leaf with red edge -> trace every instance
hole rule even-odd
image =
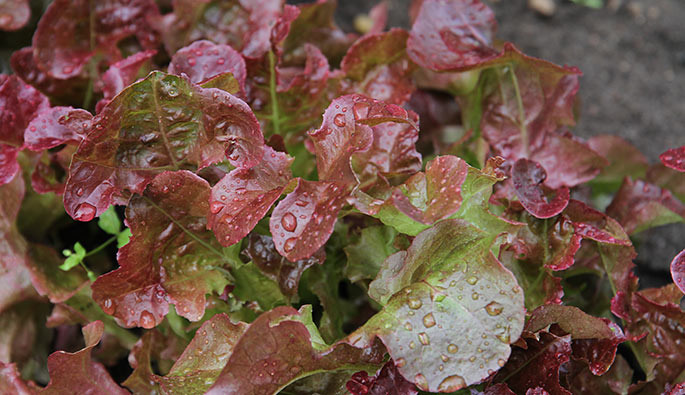
[[[32,381],[25,381],[22,379],[15,363],[0,362],[0,393],[6,394],[23,395],[37,395],[41,389]]]
[[[43,151],[57,146],[61,144],[70,143],[76,145],[84,138],[86,131],[90,128],[92,116],[89,112],[84,110],[58,106],[47,109],[37,114],[33,120],[29,123],[24,135],[26,148],[35,151]]]
[[[660,163],[652,166],[648,169],[646,177],[647,181],[664,189],[671,191],[671,193],[685,203],[685,175],[683,172],[679,172],[667,167]]]
[[[79,105],[83,102],[88,83],[88,79],[80,75],[67,79],[58,79],[49,75],[36,64],[33,47],[25,47],[13,53],[10,59],[13,72],[24,81],[43,93],[55,99],[61,103],[73,105]]]
[[[461,70],[478,64],[498,54],[492,47],[493,38],[497,27],[494,14],[489,8],[478,0],[461,1],[457,0],[442,1],[436,0],[424,0],[421,5],[416,18],[413,24],[407,44],[408,54],[413,61],[425,68],[438,71],[453,70]]]
[[[658,187],[642,180],[633,181],[629,178],[625,178],[621,187],[606,210],[607,214],[618,221],[629,235],[637,233],[650,228],[671,223],[685,221],[685,205],[676,198],[667,190]]]
[[[367,151],[356,153],[353,157],[353,167],[358,174],[379,172],[386,177],[415,174],[422,169],[422,159],[421,154],[417,152],[415,144],[419,136],[418,130],[410,124],[390,122],[372,127],[373,135],[373,143]],[[418,117],[414,117],[415,123],[418,124]]]
[[[339,97],[333,101],[323,115],[323,121],[319,129],[309,134],[316,150],[318,175],[320,180],[335,180],[341,182],[354,182],[355,178],[350,167],[350,158],[353,153],[359,151],[364,151],[373,143],[373,133],[370,127],[387,122],[406,123],[416,128],[415,120],[416,116],[412,111],[408,112],[400,107],[392,104],[388,104],[360,95],[348,95]]]
[[[0,82],[0,122],[2,126],[0,129],[0,144],[7,144],[19,148],[24,147],[24,132],[30,121],[40,112],[47,109],[49,105],[48,99],[41,93],[14,75],[7,76],[1,75]]]
[[[310,374],[315,371],[326,371],[365,365],[381,364],[383,351],[376,345],[363,349],[356,348],[340,342],[330,346],[324,343],[311,319],[311,306],[305,306],[298,311],[290,307],[278,307],[259,316],[249,327],[234,347],[233,352],[221,373],[207,393],[210,395],[232,393],[241,394],[245,393],[264,394],[275,393],[292,381]]]
[[[48,358],[48,368],[50,375],[50,381],[41,394],[90,393],[104,393],[122,395],[128,394],[128,392],[116,384],[102,364],[91,359],[92,349],[99,343],[104,332],[104,325],[102,321],[95,321],[82,328],[85,341],[85,348],[75,353],[60,351],[52,353]]]
[[[92,3],[88,0],[55,0],[47,9],[40,20],[33,38],[33,44],[35,60],[39,68],[56,78],[65,79],[80,75],[88,62],[96,55],[101,55],[109,65],[121,59],[121,53],[117,45],[123,40],[134,36],[144,49],[154,49],[157,45],[157,36],[149,22],[159,11],[154,0],[109,0]]]
[[[685,294],[685,250],[683,250],[673,259],[670,265],[670,269],[673,280],[677,287]]]
[[[231,356],[237,344],[248,329],[248,325],[242,322],[235,323],[225,314],[217,314],[207,321],[196,331],[194,337],[177,360],[167,375],[163,376],[156,376],[149,378],[158,383],[164,393],[202,394],[206,392],[219,375]]]
[[[591,181],[593,185],[601,185],[613,189],[617,189],[624,178],[629,176],[635,179],[644,177],[648,167],[648,162],[646,157],[634,146],[622,138],[617,136],[609,135],[599,135],[588,139],[587,143],[590,148],[604,157],[608,161],[608,165]]]
[[[555,196],[551,199],[546,196],[546,189],[543,184],[547,177],[545,169],[538,163],[534,161],[522,158],[516,161],[512,169],[512,179],[515,193],[526,210],[538,218],[549,218],[561,213],[568,204],[570,198],[569,189],[566,187],[561,187],[554,192]]]
[[[358,372],[352,375],[351,379],[347,382],[346,387],[353,395],[384,395],[388,394],[403,395],[417,395],[418,391],[415,385],[405,379],[399,372],[393,360],[391,360],[384,365],[376,374],[374,377],[369,377],[367,372],[363,371]]]
[[[666,166],[673,169],[681,172],[685,172],[685,145],[678,148],[669,149],[660,155],[659,157],[662,163]]]
[[[19,150],[18,148],[8,145],[4,144],[0,144],[0,186],[11,182],[19,171],[20,167],[17,161],[17,157]]]
[[[72,157],[78,147],[72,145],[68,145],[56,152],[45,151],[39,158],[35,168],[31,176],[31,185],[36,192],[42,194],[52,192],[58,195],[62,195],[65,189],[69,166]]]
[[[275,151],[266,145],[261,163],[249,169],[235,169],[228,174],[212,188],[209,205],[210,211],[207,225],[208,229],[213,230],[218,241],[224,246],[229,246],[238,242],[246,236],[264,216],[279,197],[291,179],[292,175],[289,168],[293,159],[284,153]]]
[[[259,58],[269,51],[271,46],[270,40],[272,29],[280,17],[283,4],[283,0],[269,0],[257,2],[248,1],[188,0],[175,0],[173,4],[174,12],[164,16],[157,28],[161,30],[167,52],[174,53],[179,49],[196,41],[206,39],[210,40],[217,44],[227,44],[249,58]]]
[[[151,69],[151,60],[156,54],[157,50],[145,50],[147,51],[138,52],[130,56],[111,65],[96,84],[96,88],[103,92],[103,99],[99,101],[96,106],[96,112],[100,112],[112,98],[122,91],[129,85],[146,76]]]
[[[271,216],[269,226],[277,252],[292,262],[312,256],[330,237],[337,219],[337,215],[342,207],[349,192],[349,188],[343,184],[336,182],[318,181],[310,181],[299,179],[297,187],[281,201],[277,205]]]
[[[462,201],[461,190],[467,176],[469,166],[460,158],[453,156],[439,156],[427,164],[425,173],[417,173],[411,177],[403,184],[395,189],[389,199],[385,201],[376,215],[383,222],[406,234],[415,235],[432,223],[451,216],[460,209]]]
[[[210,188],[207,182],[189,171],[165,172],[156,177],[141,196],[134,196],[127,207],[126,216],[132,235],[130,242],[119,250],[118,259],[121,268],[101,276],[92,284],[93,298],[107,314],[113,315],[125,327],[137,326],[151,328],[159,324],[168,311],[168,303],[174,303],[178,314],[192,321],[200,320],[204,313],[207,293],[223,291],[228,282],[221,273],[213,268],[225,265],[225,259],[212,233],[206,230],[206,217],[209,212],[209,202]]]
[[[592,240],[602,243],[630,246],[631,242],[622,227],[616,220],[578,200],[571,199],[568,205],[563,212],[564,217],[568,218],[572,223],[576,234],[585,239]]]
[[[561,386],[559,379],[561,365],[570,360],[571,350],[571,335],[559,336],[546,332],[541,332],[536,335],[525,331],[522,337],[527,348],[516,346],[512,347],[512,353],[507,363],[497,374],[494,379],[495,382],[506,381],[507,385],[517,394],[525,393],[530,389],[542,388],[552,395],[571,395],[569,391]]]
[[[25,189],[22,175],[18,174],[11,181],[4,185],[0,185],[0,251],[2,255],[0,261],[0,312],[6,310],[9,306],[26,299],[37,297],[37,293],[31,284],[30,273],[26,268],[27,250],[26,242],[17,229],[15,223],[24,195]]]
[[[407,251],[401,251],[388,257],[383,264],[377,277],[369,286],[369,296],[383,305],[383,309],[347,338],[348,343],[359,346],[367,344],[376,336],[382,340],[403,376],[424,391],[452,392],[482,381],[504,364],[510,353],[510,344],[519,337],[524,323],[523,294],[514,277],[490,252],[493,240],[491,236],[462,220],[447,219],[439,222],[416,237]]]
[[[406,42],[408,34],[405,30],[395,28],[387,32],[364,36],[352,45],[343,59],[340,66],[346,78],[352,81],[351,89],[355,92],[363,94],[378,100],[400,105],[407,101],[415,88],[411,75],[415,66],[406,56]]]
[[[11,31],[20,29],[27,24],[31,15],[31,11],[28,0],[0,0],[0,30]]]
[[[128,87],[118,95],[94,118],[85,140],[74,155],[64,196],[65,209],[72,218],[82,221],[88,221],[101,214],[112,204],[125,204],[129,192],[140,193],[155,176],[165,170],[200,169],[227,158],[232,165],[241,168],[250,168],[260,161],[263,151],[263,137],[256,118],[248,106],[238,98],[218,89],[203,89],[180,77],[154,71],[147,78]]]
[[[325,250],[321,249],[317,250],[312,256],[295,262],[290,262],[278,253],[271,237],[257,234],[250,234],[248,237],[248,244],[244,252],[261,271],[266,275],[277,282],[282,293],[287,296],[293,297],[297,294],[299,281],[303,272],[310,267],[316,264],[322,264],[326,258]]]
[[[247,72],[245,62],[241,54],[228,45],[224,44],[218,45],[206,40],[194,41],[191,45],[180,49],[172,57],[168,72],[172,74],[182,75],[184,72],[193,83],[200,84],[220,74],[230,72],[238,82],[240,86],[241,92],[245,92],[245,81]]]

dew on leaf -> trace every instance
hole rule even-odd
[[[281,224],[286,231],[291,232],[295,231],[295,230],[297,226],[297,220],[295,216],[291,213],[289,212],[283,216],[281,220]]]
[[[141,313],[140,318],[140,326],[146,329],[150,329],[154,327],[155,325],[155,320],[153,314],[146,310]]]
[[[430,344],[430,340],[428,336],[425,332],[421,332],[418,336],[420,342],[424,345],[428,345]]]
[[[414,383],[420,390],[427,391],[429,390],[428,382],[426,378],[423,374],[419,373],[417,374],[416,374],[414,379]]]
[[[420,299],[411,297],[412,298],[409,298],[407,303],[409,307],[410,308],[415,310],[421,308],[422,304],[422,302]]]
[[[344,114],[336,114],[334,118],[334,124],[339,127],[344,127],[346,124],[346,122]]]
[[[407,361],[403,358],[399,358],[395,361],[395,365],[399,368],[405,366],[406,362]]]
[[[464,379],[458,375],[453,375],[446,378],[440,383],[438,387],[438,391],[443,392],[454,392],[466,387],[466,383]]]
[[[297,239],[293,237],[288,239],[284,242],[283,248],[286,253],[292,251],[294,248],[297,242]]]
[[[74,217],[77,220],[86,222],[92,220],[95,216],[96,212],[96,208],[92,205],[88,203],[82,203],[77,206]]]
[[[427,313],[423,318],[423,323],[426,328],[428,328],[433,327],[436,323],[434,317],[432,313]]]
[[[410,341],[409,346],[410,349],[414,349],[416,347],[416,343],[414,341]]]
[[[469,276],[466,281],[471,285],[475,285],[477,283],[478,279],[478,278],[474,276]]]
[[[447,348],[447,351],[452,354],[457,353],[458,351],[458,346],[454,344],[449,344]]]
[[[493,301],[486,305],[485,308],[486,312],[491,316],[496,316],[502,313],[503,309],[502,305],[498,303]]]

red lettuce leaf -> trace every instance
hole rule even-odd
[[[18,148],[8,145],[4,144],[0,144],[0,186],[11,182],[19,171],[20,167],[17,161],[17,156],[19,152]]]
[[[631,242],[622,227],[616,220],[578,200],[571,199],[562,214],[572,222],[574,228],[575,234],[585,239],[592,240],[602,243],[630,246]]]
[[[82,328],[85,341],[85,348],[75,353],[69,353],[62,351],[55,352],[48,357],[48,369],[50,373],[50,381],[41,394],[88,393],[128,394],[128,392],[119,386],[111,377],[102,364],[91,359],[91,353],[93,349],[100,341],[104,332],[104,325],[102,321],[95,321]]]
[[[671,191],[671,193],[685,203],[685,175],[683,172],[679,172],[667,167],[660,163],[652,166],[648,169],[646,177],[647,181],[664,189]]]
[[[151,68],[151,60],[156,54],[157,50],[145,50],[147,51],[138,52],[130,56],[111,65],[101,77],[96,86],[96,88],[102,91],[104,98],[97,103],[96,108],[98,114],[107,104],[112,98],[122,91],[129,85],[146,76],[149,72]]]
[[[41,93],[21,80],[15,75],[8,76],[0,75],[0,115],[0,124],[2,124],[2,128],[0,128],[0,144],[7,144],[19,148],[24,147],[24,132],[30,121],[40,112],[47,109],[49,105],[47,98]]]
[[[670,269],[673,280],[677,287],[685,294],[685,250],[683,250],[674,258],[670,265]]]
[[[538,218],[549,218],[555,216],[563,211],[569,203],[570,196],[568,187],[562,187],[556,190],[553,198],[547,198],[543,184],[547,177],[545,169],[538,163],[534,161],[522,158],[516,161],[512,169],[512,179],[515,193],[526,210]]]
[[[245,81],[247,73],[244,59],[240,54],[230,46],[224,44],[218,45],[206,40],[203,40],[194,42],[190,45],[181,49],[174,54],[169,65],[168,73],[182,75],[184,72],[193,83],[200,84],[212,78],[224,73],[230,72],[239,83],[241,92],[245,92]]]
[[[685,145],[678,148],[669,149],[660,155],[659,157],[662,163],[666,166],[673,169],[681,172],[685,172]]]
[[[251,110],[242,100],[218,89],[203,89],[179,77],[154,71],[147,78],[128,87],[111,101],[94,119],[86,137],[73,157],[64,197],[66,212],[76,220],[88,221],[104,212],[110,204],[126,204],[127,191],[140,194],[153,177],[165,170],[200,169],[227,158],[231,164],[240,168],[250,168],[261,160],[263,149],[263,139],[259,125]]]
[[[312,256],[328,239],[332,232],[337,219],[337,215],[342,207],[349,192],[349,188],[339,182],[315,181],[307,181],[299,178],[297,187],[281,201],[277,205],[272,214],[269,225],[275,246],[279,254],[294,262]]]
[[[374,377],[369,377],[367,371],[361,371],[353,374],[351,378],[346,384],[346,388],[354,395],[384,395],[388,394],[403,395],[415,395],[419,393],[415,385],[405,379],[399,372],[394,362],[391,360],[384,365],[376,374]]]
[[[47,9],[39,22],[38,27],[33,37],[34,56],[39,68],[56,78],[66,79],[80,75],[88,62],[96,55],[101,55],[107,63],[111,64],[121,59],[121,53],[117,45],[121,40],[134,36],[144,49],[154,49],[157,45],[157,37],[148,20],[160,13],[154,0],[113,0],[99,1],[93,4],[88,0],[55,0]]]
[[[491,47],[497,26],[493,12],[485,5],[478,0],[456,1],[424,0],[421,5],[416,18],[413,24],[407,44],[408,54],[413,61],[425,68],[438,71],[453,70],[459,70],[471,67],[497,55],[496,51]]]
[[[411,177],[403,184],[394,190],[391,196],[381,207],[378,215],[386,224],[391,224],[403,232],[417,233],[396,224],[393,217],[397,216],[397,211],[422,224],[430,224],[453,215],[460,209],[462,201],[461,190],[468,173],[468,166],[465,161],[454,156],[439,156],[427,164],[425,173],[417,173]]]
[[[393,104],[402,104],[407,101],[415,88],[411,76],[415,65],[408,59],[406,53],[406,44],[408,33],[401,29],[393,29],[388,32],[364,36],[352,45],[343,59],[340,66],[342,71],[352,84],[351,89],[355,92],[363,94],[378,100]]]
[[[310,267],[316,264],[322,264],[326,257],[324,249],[320,249],[310,257],[293,262],[290,262],[278,253],[271,237],[254,234],[248,235],[248,244],[244,252],[261,271],[266,275],[277,282],[282,293],[287,296],[293,297],[297,294],[299,281],[303,272]]]
[[[259,58],[270,50],[272,29],[279,19],[283,5],[283,0],[270,0],[257,2],[247,1],[222,1],[174,0],[173,5],[174,10],[172,14],[165,15],[158,27],[162,32],[163,39],[168,52],[173,54],[179,49],[196,41],[206,39],[210,40],[217,44],[227,44],[239,51],[248,58]]]
[[[416,128],[415,120],[417,116],[412,112],[408,112],[400,107],[392,104],[387,104],[359,95],[346,95],[335,99],[324,113],[321,128],[309,134],[316,150],[318,175],[320,180],[335,180],[341,182],[354,182],[355,178],[350,167],[350,157],[354,152],[366,150],[372,144],[373,138],[372,126],[387,122],[406,123]]]
[[[421,154],[417,152],[415,144],[419,136],[418,130],[410,124],[389,122],[372,127],[373,135],[373,143],[367,151],[356,153],[353,157],[353,167],[356,173],[361,174],[360,178],[364,178],[364,174],[373,175],[377,172],[388,178],[400,175],[410,175],[419,172],[422,167],[422,159]],[[418,117],[414,117],[415,123],[418,124]]]
[[[275,151],[267,145],[264,150],[262,161],[251,169],[235,169],[228,174],[212,188],[209,205],[210,211],[207,228],[213,230],[219,242],[224,246],[229,246],[238,242],[248,234],[269,210],[288,184],[292,176],[289,168],[293,159],[284,153]]]
[[[622,138],[617,136],[609,135],[599,135],[588,139],[587,143],[590,148],[608,160],[608,164],[592,181],[593,184],[609,185],[612,189],[618,187],[624,178],[628,176],[634,178],[643,178],[649,166],[647,159],[637,148]]]
[[[219,375],[231,356],[237,344],[248,329],[248,325],[242,322],[235,323],[225,314],[217,314],[207,321],[196,331],[194,337],[174,364],[168,374],[162,377],[158,376],[149,377],[148,380],[152,379],[159,384],[164,393],[202,394],[206,392]]]
[[[621,187],[606,210],[607,214],[618,221],[628,234],[634,234],[653,227],[671,223],[685,221],[685,205],[676,198],[667,190],[658,187],[642,180],[633,181],[629,178],[625,178]]]
[[[207,394],[244,393],[266,394],[275,393],[297,378],[306,376],[315,371],[324,371],[340,369],[346,367],[377,364],[382,361],[382,351],[377,347],[359,349],[343,343],[327,346],[322,340],[311,319],[311,308],[298,311],[290,307],[279,307],[259,316],[249,327],[234,347],[233,352],[221,373]]]
[[[128,206],[126,212],[127,221],[132,233],[131,241],[119,250],[118,259],[121,268],[101,276],[92,284],[93,298],[107,314],[113,315],[125,327],[137,326],[151,328],[159,324],[167,313],[169,303],[174,303],[178,314],[192,321],[200,320],[204,314],[206,301],[205,294],[215,291],[220,293],[227,284],[226,278],[214,267],[223,266],[225,258],[221,253],[212,233],[206,230],[206,217],[209,212],[209,201],[210,187],[206,181],[188,171],[165,172],[156,177],[141,196],[134,196]]]
[[[505,364],[510,352],[509,344],[518,338],[524,322],[523,294],[514,277],[491,253],[492,237],[462,220],[449,220],[439,222],[416,237],[407,251],[402,251],[392,255],[385,260],[377,278],[369,286],[369,295],[383,305],[383,310],[370,319],[367,323],[346,339],[351,345],[366,345],[376,336],[382,340],[403,376],[424,391],[452,392],[481,381]]]
[[[0,313],[12,305],[26,299],[39,297],[31,284],[30,273],[26,268],[27,252],[26,242],[17,229],[15,223],[24,195],[25,189],[23,177],[19,174],[6,184],[0,186],[0,251],[2,251],[2,259],[0,259]]]
[[[10,59],[13,72],[24,81],[43,93],[55,99],[61,103],[67,103],[73,105],[79,105],[83,102],[88,83],[88,79],[80,75],[67,79],[57,79],[38,67],[35,60],[33,47],[26,47],[14,52]]]
[[[86,132],[90,127],[92,116],[89,112],[81,109],[75,109],[71,107],[58,107],[47,109],[37,114],[35,118],[29,123],[24,135],[26,148],[35,151],[43,151],[57,146],[61,144],[70,143],[76,145],[82,140]]]
[[[4,362],[0,362],[0,392],[5,394],[26,395],[37,395],[41,388],[31,381],[27,382],[22,379],[15,363]]]
[[[20,29],[27,24],[31,15],[31,11],[28,0],[0,0],[0,30],[11,31]]]
[[[522,337],[525,348],[514,346],[510,357],[507,363],[497,374],[494,379],[495,382],[506,381],[507,385],[517,394],[528,393],[529,389],[534,389],[540,388],[552,395],[571,395],[569,391],[561,386],[559,379],[561,365],[569,361],[571,353],[571,335],[559,336],[546,332],[541,332],[535,335],[525,331]],[[541,394],[546,392],[536,392]]]
[[[31,176],[31,185],[36,192],[42,194],[52,192],[58,195],[62,195],[65,189],[68,172],[68,168],[72,157],[77,148],[75,145],[68,145],[56,152],[52,152],[46,151],[39,157],[34,170]]]

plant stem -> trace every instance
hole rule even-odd
[[[275,57],[272,50],[268,51],[270,75],[269,86],[271,102],[272,112],[272,122],[275,134],[280,134],[280,119],[278,102],[276,92],[276,72]]]

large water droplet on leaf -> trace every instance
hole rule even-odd
[[[502,313],[503,309],[503,306],[498,303],[493,301],[494,302],[491,302],[487,305],[485,307],[486,312],[491,316],[496,316]]]
[[[409,298],[407,303],[410,308],[413,309],[419,309],[422,305],[422,301],[419,299],[415,298],[411,297],[413,298]]]
[[[423,323],[426,328],[428,328],[433,327],[436,323],[434,317],[432,313],[429,313],[423,317]]]
[[[113,303],[111,299],[106,299],[103,304],[102,308],[105,313],[106,314],[111,315],[113,314],[115,309],[114,308]]]
[[[297,239],[293,237],[286,240],[284,243],[283,250],[287,253],[293,250],[296,244],[297,240]]]
[[[336,114],[334,118],[334,124],[339,127],[344,127],[346,124],[346,122],[344,114]]]
[[[453,375],[446,378],[439,384],[438,389],[441,392],[454,392],[466,387],[466,382],[462,377],[457,375]]]
[[[285,230],[291,232],[295,231],[295,230],[297,226],[297,220],[295,216],[291,213],[288,212],[283,216],[281,220],[281,224]]]
[[[430,340],[428,336],[425,332],[423,332],[418,335],[418,337],[420,342],[424,345],[428,345],[430,344]]]
[[[215,214],[219,212],[223,208],[223,204],[222,204],[219,202],[215,201],[210,203],[210,212],[213,214]]]
[[[429,389],[428,382],[426,378],[423,374],[420,373],[415,376],[414,381],[415,385],[421,390],[424,391],[428,391]]]
[[[88,203],[81,203],[76,209],[74,217],[77,220],[86,222],[92,220],[95,216],[96,212],[96,208],[92,205]]]
[[[153,328],[155,325],[155,320],[153,314],[146,310],[141,313],[140,320],[140,326],[144,328],[149,329]]]
[[[447,348],[448,352],[453,354],[457,352],[458,352],[458,346],[457,346],[454,344],[449,344]]]

